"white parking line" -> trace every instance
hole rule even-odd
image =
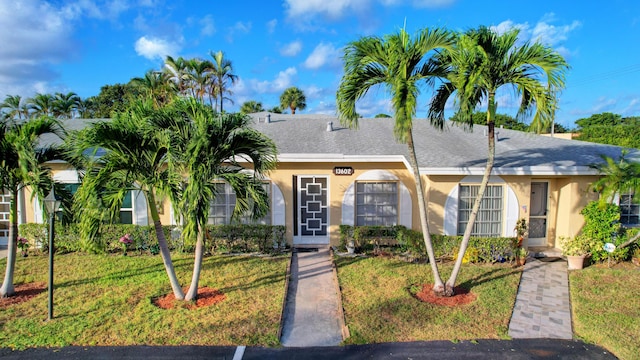
[[[234,354],[233,360],[242,360],[246,346],[238,346]]]

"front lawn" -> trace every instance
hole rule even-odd
[[[457,285],[467,288],[477,295],[477,300],[470,304],[456,307],[446,307],[421,302],[410,295],[409,288],[415,284],[433,283],[429,264],[414,264],[401,261],[382,258],[357,258],[337,257],[336,261],[347,325],[351,333],[351,337],[345,341],[349,344],[427,340],[502,339],[508,338],[508,327],[517,292],[522,268],[514,268],[508,264],[486,265],[475,265],[467,264],[463,266]],[[441,266],[444,279],[451,273],[452,265]]]
[[[640,352],[640,342],[637,338],[640,334],[640,269],[627,262],[608,269],[605,265],[594,265],[579,271],[570,271],[570,286],[574,334],[586,342],[594,343],[606,348],[621,359],[638,359]]]
[[[288,257],[213,256],[204,259],[200,285],[217,289],[226,295],[226,299],[218,304],[193,310],[180,307],[165,311],[152,304],[152,300],[172,291],[160,256],[136,256],[68,254],[55,257],[54,320],[47,321],[47,291],[43,292],[30,301],[0,309],[0,343],[3,347],[20,348],[41,346],[92,345],[249,345],[274,346],[280,344],[277,335],[284,294],[284,283]],[[15,284],[47,281],[48,261],[46,255],[17,259],[15,278]],[[185,287],[190,280],[193,263],[193,254],[173,254],[174,264],[179,279]],[[4,274],[7,259],[1,259],[0,268]]]

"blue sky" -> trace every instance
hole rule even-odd
[[[556,121],[572,128],[576,119],[607,111],[629,116],[640,115],[640,2],[628,0],[538,1],[410,0],[264,0],[260,1],[122,0],[24,0],[2,1],[0,7],[0,100],[8,94],[30,97],[37,92],[76,92],[83,98],[98,94],[102,85],[128,82],[132,77],[143,76],[147,70],[160,68],[165,55],[208,58],[210,51],[222,50],[231,61],[239,80],[233,87],[235,105],[225,104],[225,110],[235,110],[246,100],[260,100],[266,108],[277,105],[279,96],[286,87],[298,86],[306,93],[308,106],[304,113],[335,114],[335,92],[342,74],[341,49],[347,43],[366,35],[383,35],[394,32],[405,25],[410,34],[421,28],[438,26],[456,30],[464,30],[482,25],[493,26],[500,30],[512,27],[521,28],[521,40],[537,40],[551,46],[564,55],[571,66]],[[358,103],[358,113],[367,116],[391,112],[387,95],[381,87]],[[516,114],[516,102],[508,91],[499,98],[498,113]],[[431,91],[424,89],[417,115],[424,118]]]

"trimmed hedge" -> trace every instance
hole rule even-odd
[[[133,241],[128,250],[157,254],[159,249],[153,225],[147,226],[124,224],[106,224],[102,226],[101,237],[96,242],[89,244],[83,244],[80,239],[77,224],[66,225],[56,224],[55,233],[55,242],[56,252],[65,253],[82,251],[101,252],[115,252],[122,251],[122,244],[118,241],[124,234],[130,234]],[[205,248],[212,252],[266,252],[280,251],[286,247],[286,226],[254,225],[209,225],[208,229],[209,235],[206,241]],[[27,223],[19,225],[19,234],[30,241],[32,248],[39,251],[48,249],[48,226],[44,224]],[[190,252],[194,251],[194,243],[182,239],[180,229],[173,226],[162,226],[171,251]]]
[[[387,245],[401,252],[410,254],[413,259],[426,259],[426,251],[422,233],[402,226],[359,226],[341,225],[340,230],[341,246],[345,246],[349,241],[353,240],[358,251],[368,251],[381,245]],[[517,246],[517,239],[513,237],[488,238],[484,237],[471,237],[465,256],[465,261],[477,263],[491,263],[512,260]],[[442,260],[456,258],[459,247],[463,237],[432,234],[431,236],[436,258]]]

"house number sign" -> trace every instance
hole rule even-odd
[[[333,171],[334,175],[339,176],[349,176],[353,175],[354,171],[352,167],[334,167]]]

